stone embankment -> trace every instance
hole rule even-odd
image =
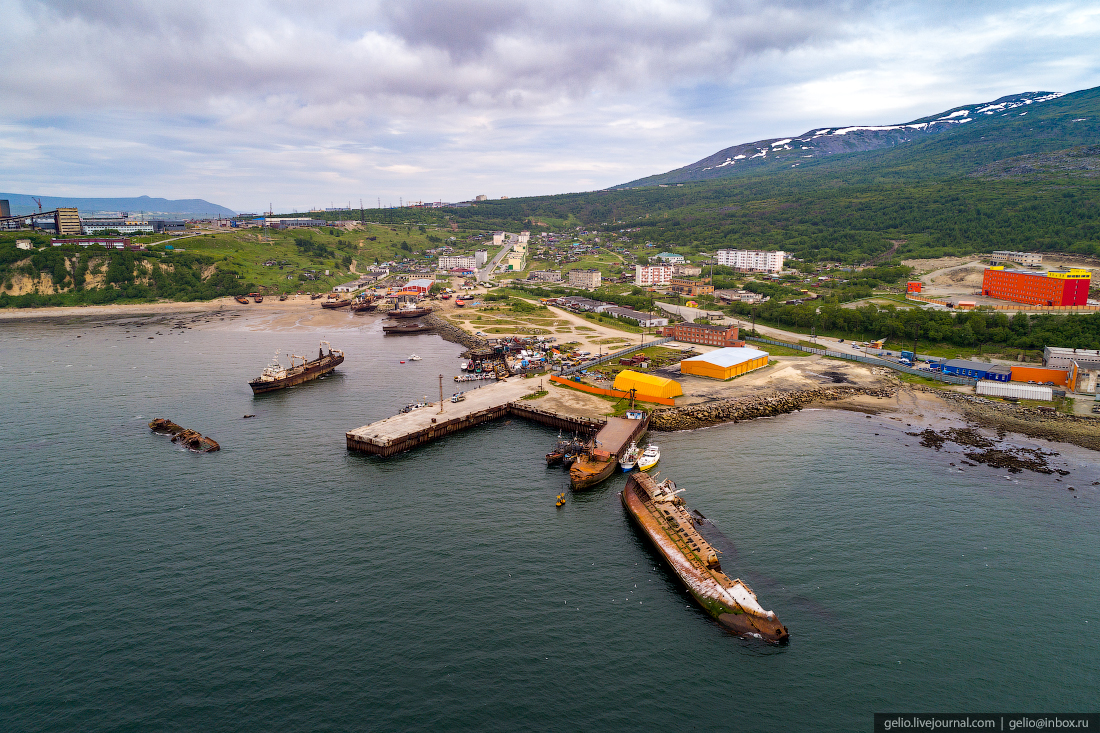
[[[728,422],[735,422],[790,413],[816,403],[833,402],[856,396],[891,398],[896,394],[896,387],[872,388],[837,386],[785,392],[775,392],[744,398],[677,407],[656,411],[651,415],[650,428],[654,430],[669,431],[688,430]]]
[[[439,336],[448,341],[462,345],[469,349],[479,349],[487,347],[487,341],[472,335],[459,328],[445,319],[433,313],[422,318],[421,322],[431,326]]]
[[[913,389],[930,393],[955,405],[965,418],[978,424],[1005,432],[1019,433],[1032,438],[1070,443],[1094,450],[1100,450],[1100,420],[1091,417],[1065,414],[1057,412],[1052,408],[1036,408],[995,401],[982,397],[916,385]]]

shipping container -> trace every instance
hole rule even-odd
[[[1051,401],[1053,397],[1053,391],[1051,387],[1047,386],[1016,383],[1007,383],[985,380],[977,382],[976,392],[980,395]]]

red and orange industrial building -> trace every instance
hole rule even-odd
[[[1090,271],[1074,268],[1035,272],[1020,270],[1008,270],[1001,266],[986,268],[983,278],[982,294],[989,297],[1020,303],[1044,306],[1085,306],[1091,282]]]

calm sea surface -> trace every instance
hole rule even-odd
[[[1057,445],[1066,478],[948,465],[960,455],[921,448],[902,422],[835,411],[817,411],[687,433],[659,434],[662,476],[676,479],[690,505],[711,518],[729,539],[722,565],[745,580],[792,631],[791,645],[775,649],[732,637],[695,606],[627,522],[617,498],[622,476],[555,509],[566,475],[543,464],[556,432],[517,420],[496,422],[389,460],[348,454],[344,431],[390,415],[407,402],[438,395],[441,372],[451,393],[460,349],[431,335],[384,339],[377,325],[329,335],[348,358],[335,376],[255,399],[247,385],[278,348],[310,356],[319,335],[79,326],[0,326],[0,729],[16,731],[622,730],[869,731],[874,711],[1096,711],[1100,706],[1100,496],[1098,454]],[[218,439],[223,451],[203,456],[183,451],[145,426],[159,415]],[[414,350],[424,361],[399,364]]]

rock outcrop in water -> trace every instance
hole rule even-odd
[[[814,403],[837,401],[855,396],[865,396],[889,398],[896,394],[896,387],[871,388],[839,386],[784,392],[775,392],[744,398],[717,401],[656,411],[651,415],[650,428],[654,430],[669,431],[687,430],[729,422],[735,422],[790,413]]]
[[[1087,416],[1071,415],[1057,412],[1054,408],[1030,407],[997,401],[983,397],[917,385],[913,389],[933,394],[942,399],[953,404],[968,420],[1000,431],[1020,433],[1032,438],[1070,443],[1094,450],[1100,450],[1100,419]]]

